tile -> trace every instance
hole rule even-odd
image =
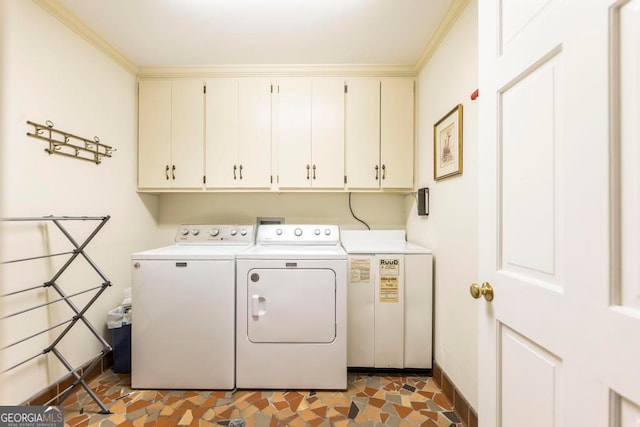
[[[454,412],[451,403],[430,377],[410,375],[375,375],[350,372],[347,391],[313,390],[240,390],[232,392],[219,391],[169,390],[131,390],[129,376],[106,371],[89,384],[102,401],[109,401],[108,407],[116,413],[107,417],[98,414],[99,408],[83,389],[73,393],[65,403],[66,425],[91,426],[109,427],[119,425],[138,427],[165,426],[197,426],[228,425],[233,418],[244,418],[247,427],[281,427],[382,426],[399,427],[420,425],[446,427],[462,427],[462,417]],[[453,394],[458,403],[465,402],[461,396]]]

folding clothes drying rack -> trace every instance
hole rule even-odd
[[[97,396],[85,382],[85,377],[101,360],[112,348],[85,317],[87,311],[111,284],[109,280],[85,251],[86,247],[108,221],[111,216],[95,217],[89,217],[46,216],[38,217],[5,218],[1,221],[30,221],[53,222],[74,247],[71,251],[6,261],[2,264],[8,264],[52,257],[69,255],[68,259],[49,280],[40,285],[1,295],[4,298],[30,291],[43,288],[52,288],[59,294],[60,298],[3,316],[2,319],[20,315],[64,300],[74,313],[71,318],[42,330],[34,334],[2,347],[0,351],[7,349],[47,332],[65,325],[67,325],[50,344],[40,352],[6,369],[2,373],[12,370],[40,356],[50,353],[54,354],[71,374],[75,377],[75,381],[60,397],[56,397],[58,404],[62,403],[78,385],[82,386],[101,409],[102,415],[111,413]],[[92,359],[82,375],[78,373],[79,368],[73,368],[56,347],[62,339],[78,322],[82,322],[102,345],[101,352]],[[56,282],[67,269],[80,255],[84,258],[102,280],[102,284],[91,288],[68,295]],[[98,221],[97,225],[85,240],[81,244],[76,241],[62,224],[67,221]],[[94,295],[84,307],[79,308],[72,302],[70,298],[94,291]]]

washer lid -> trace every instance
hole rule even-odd
[[[245,245],[241,246],[187,245],[177,244],[171,246],[163,247],[135,253],[131,255],[131,260],[182,260],[186,259],[191,260],[234,260],[237,254],[248,249],[250,246]]]

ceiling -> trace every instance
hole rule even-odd
[[[154,67],[287,64],[394,65],[416,65],[436,29],[455,0],[90,0],[57,0],[58,5],[64,8],[137,67]]]

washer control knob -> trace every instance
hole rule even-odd
[[[276,234],[279,236],[283,234],[283,230],[279,228],[277,229],[276,230]]]
[[[189,234],[189,230],[186,228],[182,228],[184,229],[181,229],[180,233],[184,236],[188,235]]]
[[[302,235],[303,233],[302,229],[300,228],[296,228],[294,231],[295,236],[299,236],[298,237]]]
[[[199,229],[198,229],[195,228],[191,230],[191,234],[195,236],[199,235],[200,232]]]
[[[327,228],[327,230],[326,228],[324,232],[327,236],[331,235],[331,229]]]
[[[209,230],[209,232],[210,236],[215,237],[219,235],[219,229],[215,228],[213,228]]]
[[[232,236],[235,236],[237,233],[237,229],[233,229],[230,231],[230,235]]]
[[[240,233],[242,236],[246,236],[247,235],[247,231],[246,229],[242,229],[241,228]]]
[[[314,232],[315,235],[319,235],[321,234],[320,229],[315,229]]]

